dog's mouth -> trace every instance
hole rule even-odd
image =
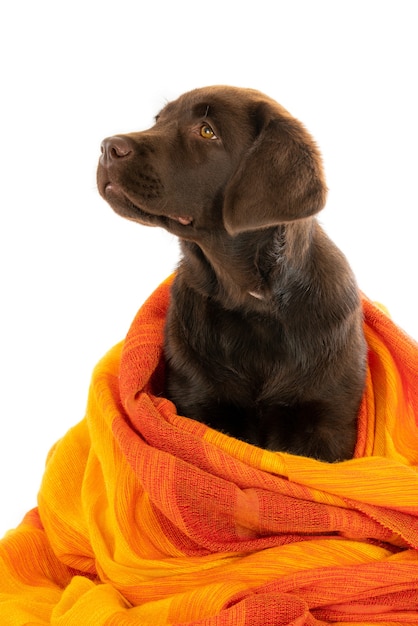
[[[193,225],[193,218],[185,214],[166,214],[156,213],[146,210],[142,205],[138,205],[136,201],[134,202],[123,190],[119,185],[110,181],[108,181],[102,185],[101,194],[115,211],[122,216],[132,220],[147,224],[153,224],[160,225],[163,221],[167,227],[167,221],[175,222],[184,227]]]
[[[192,224],[193,220],[190,216],[185,216],[169,215],[168,217],[171,219],[176,221],[185,226],[188,225]]]

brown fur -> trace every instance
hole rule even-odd
[[[116,212],[142,224],[161,226],[180,237],[182,256],[173,286],[166,328],[166,394],[175,402],[178,412],[258,446],[333,461],[351,458],[356,440],[356,418],[364,386],[366,350],[362,329],[362,312],[357,285],[345,257],[325,234],[314,217],[325,205],[326,189],[319,150],[304,127],[276,102],[254,90],[219,86],[193,90],[167,105],[157,117],[155,125],[147,131],[112,137],[104,140],[98,170],[98,188]]]

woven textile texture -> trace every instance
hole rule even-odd
[[[385,313],[364,297],[365,332],[369,348],[367,383],[359,415],[355,459],[332,465],[303,457],[265,451],[222,434],[196,421],[177,415],[173,404],[163,396],[164,364],[162,349],[164,323],[170,296],[171,278],[161,285],[141,308],[124,342],[113,348],[94,369],[85,418],[56,444],[49,455],[36,509],[28,513],[23,522],[0,541],[0,621],[2,625],[108,626],[143,625],[262,626],[334,624],[345,625],[418,625],[418,347]]]

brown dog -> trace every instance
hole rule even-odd
[[[362,313],[357,285],[344,256],[323,232],[314,216],[325,205],[326,189],[320,156],[314,142],[302,125],[277,103],[255,90],[219,86],[193,90],[163,108],[151,130],[104,139],[98,170],[98,186],[101,194],[118,214],[143,224],[161,226],[180,237],[182,257],[173,287],[166,327],[166,394],[175,402],[178,412],[245,441],[272,450],[282,450],[331,462],[352,457],[356,439],[356,419],[365,381],[366,346],[362,330]]]

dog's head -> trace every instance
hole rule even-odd
[[[183,238],[198,241],[200,234],[224,228],[232,236],[241,232],[261,229],[312,216],[322,209],[325,203],[326,189],[320,156],[316,145],[304,127],[279,104],[257,91],[223,86],[215,86],[194,90],[167,104],[157,116],[155,125],[147,131],[111,137],[103,141],[97,176],[99,191],[117,213],[144,224],[161,226]]]

